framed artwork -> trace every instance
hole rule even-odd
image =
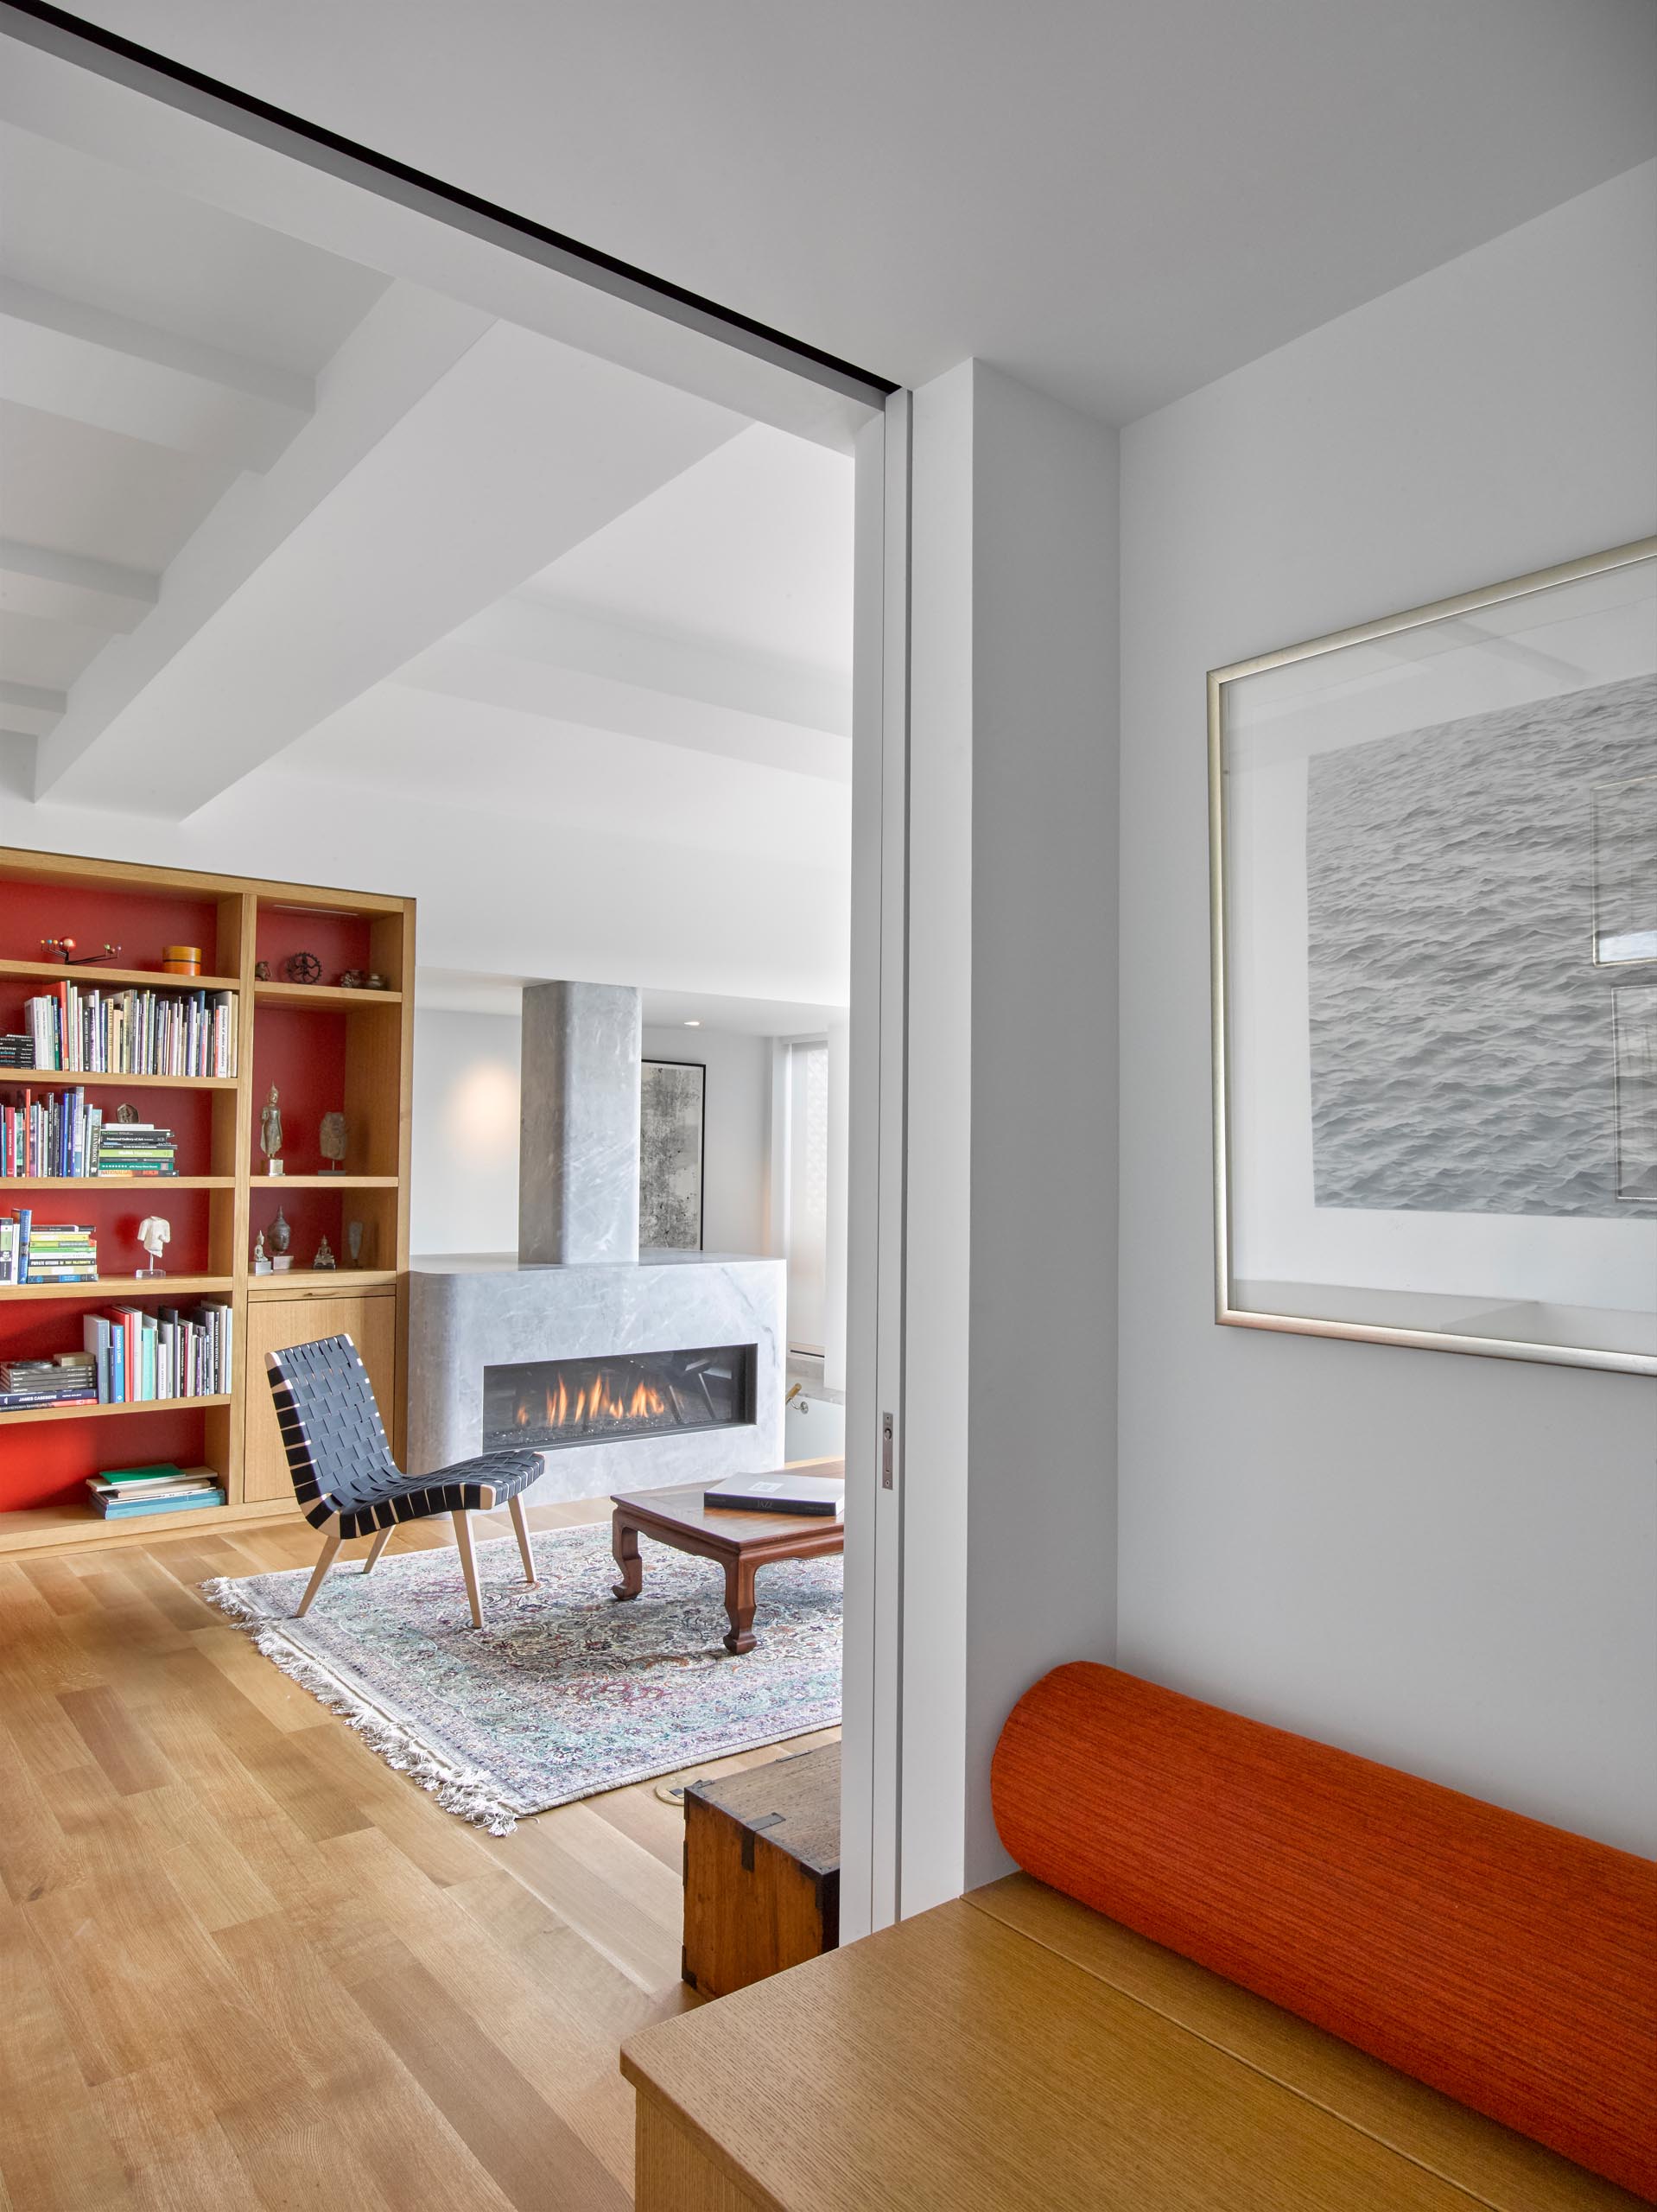
[[[1657,538],[1216,671],[1209,677],[1217,1319],[1233,1325],[1657,1374]]]
[[[639,1205],[639,1245],[644,1249],[697,1250],[702,1248],[705,1154],[705,1065],[646,1060],[642,1063]]]

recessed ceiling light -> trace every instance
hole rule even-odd
[[[682,1026],[692,1027],[695,1027],[702,1026],[700,1020],[687,1020]]]

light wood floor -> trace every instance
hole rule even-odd
[[[194,1591],[200,1580],[310,1562],[318,1540],[297,1522],[229,1537],[193,1536],[0,1562],[0,2212],[258,2207],[347,2212],[606,2212],[632,2203],[632,2094],[617,2074],[618,2044],[641,2024],[696,2002],[680,1980],[682,1815],[641,1784],[523,1821],[511,1838],[492,1840],[444,1813],[265,1660]],[[536,1526],[606,1516],[600,1503],[532,1510]],[[824,1735],[695,1770],[710,1773],[808,1748]],[[399,1535],[396,1546],[445,1540],[428,1527]]]

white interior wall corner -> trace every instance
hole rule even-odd
[[[988,1756],[1008,1709],[1029,1682],[1061,1659],[1111,1655],[1114,1620],[1114,1092],[1116,441],[1112,432],[981,365],[965,364],[915,393],[911,622],[908,1321],[905,1371],[903,1911],[911,1913],[1003,1868],[988,1804]]]
[[[1122,588],[1120,1658],[1133,1671],[1637,1852],[1657,1849],[1657,1505],[1653,1387],[1621,1375],[1218,1327],[1213,1323],[1205,695],[1207,669],[1641,537],[1657,509],[1657,166],[1647,164],[1327,325],[1123,433]]]

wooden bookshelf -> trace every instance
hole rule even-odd
[[[35,1409],[0,1409],[0,1425],[20,1425],[79,1420],[94,1420],[182,1411],[194,1412],[232,1404],[232,1395],[203,1394],[195,1396],[117,1404],[67,1404]]]
[[[113,1300],[129,1304],[139,1298],[153,1298],[161,1303],[175,1304],[179,1298],[224,1300],[235,1287],[233,1275],[170,1274],[151,1279],[136,1273],[124,1275],[102,1275],[92,1282],[43,1282],[0,1286],[0,1300],[20,1303],[41,1300],[74,1300],[104,1305]]]
[[[127,969],[88,963],[76,963],[54,960],[22,960],[0,959],[0,976],[54,982],[68,979],[86,988],[200,988],[213,991],[238,989],[239,976],[212,975],[186,976],[163,974],[159,969]]]
[[[216,1091],[234,1091],[239,1087],[236,1077],[180,1076],[29,1068],[0,1070],[0,1078],[10,1085],[52,1090],[80,1088],[102,1090],[136,1088]],[[186,979],[175,979],[182,988],[200,988]]]
[[[216,1299],[232,1309],[232,1387],[216,1396],[0,1411],[0,1554],[85,1541],[117,1544],[190,1529],[219,1529],[296,1512],[276,1439],[263,1351],[347,1330],[363,1350],[395,1452],[403,1451],[415,902],[399,897],[0,848],[0,1031],[20,1029],[22,1001],[67,976],[81,988],[232,991],[238,997],[237,1074],[225,1078],[0,1069],[0,1096],[84,1088],[106,1103],[111,1093],[155,1091],[142,1115],[176,1128],[180,1173],[171,1177],[0,1178],[0,1212],[31,1205],[38,1218],[93,1221],[104,1274],[97,1283],[0,1286],[0,1355],[32,1356],[79,1348],[81,1315],[117,1302],[146,1307]],[[227,1504],[106,1522],[85,1502],[84,1478],[106,1466],[168,1459],[223,1487]],[[172,1220],[175,1271],[148,1283],[134,1240],[138,1217],[153,1211]],[[253,1238],[281,1210],[292,1231],[293,1268],[279,1275],[251,1273]],[[42,936],[70,933],[86,947],[113,941],[130,965],[66,964],[35,957]],[[283,1175],[268,1177],[258,1146],[261,1109],[274,1080],[283,1116]],[[323,1111],[346,1114],[350,1147],[339,1173],[321,1160],[317,1132]],[[284,960],[309,950],[323,965],[316,985],[257,980],[259,960],[280,977]],[[201,976],[162,974],[161,945],[181,941],[203,946]],[[349,968],[383,974],[385,991],[341,988],[336,977]],[[346,1235],[353,1222],[362,1224],[361,1265],[351,1266]],[[311,1265],[322,1235],[337,1257],[333,1270]]]

